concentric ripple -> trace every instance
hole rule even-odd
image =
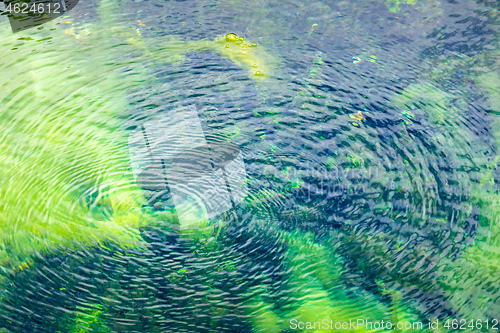
[[[0,332],[314,332],[339,330],[314,328],[294,329],[293,323],[358,320],[423,323],[426,331],[429,320],[500,321],[499,224],[499,79],[498,4],[490,1],[363,1],[338,2],[264,1],[175,2],[154,0],[118,3],[104,0],[85,4],[57,22],[12,35],[6,21],[0,24],[0,265]],[[175,118],[183,110],[194,110],[207,144],[190,147],[161,160],[150,151],[151,162],[138,173],[129,138],[149,122]],[[182,186],[217,171],[224,174],[222,192],[230,199],[215,218],[200,198],[206,189]],[[242,153],[245,199],[237,202],[225,167]],[[169,184],[178,185],[192,214],[181,217]],[[174,170],[168,180],[165,163]],[[212,201],[224,197],[214,191]],[[362,326],[356,332],[370,331]]]

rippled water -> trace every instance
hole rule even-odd
[[[106,0],[80,3],[68,15],[39,27],[12,34],[6,18],[0,15],[0,332],[296,332],[436,331],[428,322],[440,322],[440,332],[500,330],[500,195],[499,191],[500,93],[498,24],[499,6],[497,1],[373,0],[307,2],[303,1],[141,1],[116,3]],[[176,194],[160,190],[161,180],[145,181],[139,174],[129,137],[148,126],[187,112],[195,109],[202,131],[230,150],[218,157],[232,159],[241,150],[244,163],[244,201],[235,201],[233,186],[231,208],[211,218],[207,208],[192,200],[186,203],[190,213],[181,218],[171,200]],[[372,322],[423,323],[423,328],[405,329],[305,327],[324,320],[343,323],[362,319]],[[179,174],[190,175],[205,167],[200,150],[192,150],[188,158],[173,157]],[[244,42],[235,41],[228,33],[244,36]],[[177,135],[180,128],[168,130]]]

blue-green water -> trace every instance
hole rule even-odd
[[[500,248],[499,195],[500,93],[498,23],[497,1],[436,1],[432,0],[323,2],[279,1],[162,1],[104,2],[80,2],[68,15],[39,27],[13,34],[4,15],[0,22],[0,332],[380,332],[384,331],[495,332],[500,329]],[[130,142],[133,133],[188,112],[195,109],[199,118],[188,118],[209,134],[240,148],[244,162],[245,196],[242,202],[231,201],[231,209],[208,219],[210,209],[190,200],[184,207],[194,207],[195,213],[179,217],[167,194],[142,183]],[[187,175],[199,170],[185,158],[177,170]],[[366,326],[383,320],[395,326]],[[364,322],[335,328],[335,323]],[[227,35],[245,36],[242,43]],[[165,131],[183,132],[177,127]]]

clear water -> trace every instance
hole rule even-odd
[[[380,332],[385,331],[494,332],[500,329],[500,236],[499,207],[500,82],[499,5],[497,1],[373,0],[307,2],[303,1],[161,1],[80,2],[68,15],[38,27],[13,34],[4,15],[0,20],[0,332]],[[167,119],[189,107],[197,109],[203,131],[239,147],[243,157],[247,191],[244,201],[211,219],[197,208],[185,219],[178,218],[175,205],[138,181],[128,137],[151,119]],[[194,172],[192,160],[180,163],[178,171]],[[339,323],[364,322],[335,328]],[[245,37],[241,43],[227,34]],[[200,207],[194,200],[185,207]]]

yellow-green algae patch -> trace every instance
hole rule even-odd
[[[453,307],[461,310],[460,314],[469,324],[470,320],[480,321],[484,324],[486,320],[491,320],[491,314],[499,313],[500,309],[497,303],[496,289],[489,286],[500,279],[498,268],[500,261],[500,196],[497,191],[493,190],[495,185],[494,172],[500,161],[499,153],[485,169],[481,170],[481,183],[476,185],[472,190],[472,196],[471,203],[480,207],[479,224],[476,237],[472,246],[468,246],[462,256],[454,261],[449,261],[440,273],[439,283],[443,289],[450,294],[448,300]],[[500,147],[500,110],[498,103],[500,96],[500,82],[498,70],[500,55],[500,49],[497,45],[497,50],[491,53],[496,61],[495,69],[482,68],[475,79],[476,85],[485,91],[490,103],[491,129],[496,140],[497,147]]]
[[[102,22],[106,22],[108,27],[108,31],[120,36],[126,40],[128,44],[137,46],[149,60],[153,60],[173,63],[185,60],[185,54],[189,52],[197,52],[207,50],[211,50],[216,52],[220,55],[228,58],[237,65],[248,71],[249,77],[256,80],[271,76],[275,70],[278,62],[277,57],[272,54],[264,47],[253,41],[245,41],[245,38],[232,33],[217,37],[212,40],[208,39],[196,41],[182,41],[179,37],[173,36],[169,36],[141,39],[128,28],[124,25],[123,21],[119,21],[117,14],[120,10],[118,3],[107,0],[102,0],[99,7],[99,12]]]
[[[13,81],[1,80],[0,85],[0,196],[0,261],[3,267],[20,269],[32,254],[61,246],[95,245],[112,240],[123,246],[138,246],[142,241],[137,228],[151,216],[144,216],[142,194],[130,172],[126,141],[127,133],[121,129],[118,117],[127,107],[127,89],[141,85],[149,76],[145,63],[162,61],[171,63],[183,61],[185,52],[213,50],[248,70],[251,78],[261,78],[270,75],[269,65],[274,59],[259,45],[249,43],[244,46],[231,42],[229,48],[224,47],[228,42],[225,37],[199,41],[182,41],[173,37],[140,39],[115,15],[118,4],[105,0],[98,6],[101,22],[88,27],[84,43],[75,40],[53,22],[49,22],[43,31],[33,29],[12,35],[6,23],[0,25],[2,62],[0,66],[3,78],[17,78]],[[122,69],[127,66],[132,68],[136,75],[123,76]],[[93,193],[93,199],[81,199],[86,193]],[[105,212],[96,215],[96,207]]]
[[[418,10],[431,11],[435,14],[441,14],[442,10],[439,7],[441,3],[437,0],[383,0],[385,5],[391,12],[396,13],[400,13],[401,9],[401,5],[409,5],[414,6]]]
[[[119,130],[118,114],[127,107],[125,90],[136,83],[121,78],[118,66],[107,66],[106,51],[110,49],[102,43],[95,49],[88,47],[76,48],[75,43],[57,31],[50,32],[52,39],[50,43],[31,44],[17,39],[20,35],[13,35],[5,24],[0,26],[1,36],[0,48],[3,58],[0,68],[4,77],[13,77],[16,81],[0,81],[0,231],[0,261],[5,269],[21,269],[23,261],[39,251],[49,251],[62,246],[98,245],[108,241],[118,242],[122,246],[139,246],[142,240],[137,230],[141,219],[142,194],[128,171],[128,158],[125,133]],[[91,206],[102,206],[106,200],[110,214],[97,218],[93,216]],[[95,189],[95,198],[86,200],[85,195],[91,189]],[[22,32],[36,38],[47,33]],[[18,46],[19,52],[12,51],[13,46]]]
[[[386,0],[385,3],[385,4],[389,9],[392,12],[397,13],[400,11],[400,7],[398,7],[402,4],[415,5],[417,2],[417,0]]]
[[[225,36],[220,36],[212,40],[188,41],[182,41],[178,38],[170,37],[166,37],[161,39],[155,38],[150,38],[144,40],[148,50],[154,50],[155,58],[163,56],[163,61],[171,62],[184,61],[184,54],[188,52],[196,52],[206,50],[211,50],[228,59],[248,72],[249,77],[256,80],[272,76],[273,72],[275,71],[277,62],[276,58],[263,47],[255,42],[246,42],[239,37],[233,41],[232,37],[227,37],[235,34],[229,34]]]
[[[377,322],[408,323],[416,323],[420,321],[418,316],[411,311],[403,302],[399,293],[382,287],[383,293],[391,295],[392,301],[390,305],[382,302],[365,291],[347,288],[342,283],[343,261],[339,255],[335,254],[335,247],[336,237],[334,236],[326,242],[327,247],[314,243],[314,234],[295,231],[291,232],[281,232],[283,241],[287,244],[288,250],[284,259],[289,268],[288,280],[289,292],[282,296],[280,301],[288,304],[276,309],[270,301],[265,299],[267,293],[265,289],[254,290],[256,296],[252,297],[247,306],[250,312],[252,324],[258,332],[277,332],[291,328],[298,329],[299,321],[303,332],[338,332],[339,328],[331,327],[337,323],[345,323],[356,322],[360,319],[373,323]],[[385,328],[367,327],[363,325],[353,326],[349,325],[340,330],[347,332],[380,332],[389,331]],[[426,322],[422,321],[421,329],[416,326],[410,329],[404,329],[405,332],[430,332]]]
[[[236,64],[246,69],[249,73],[250,77],[254,78],[263,77],[271,75],[274,66],[276,62],[270,54],[262,47],[255,42],[245,41],[244,37],[238,37],[236,34],[232,33],[222,37],[220,37],[215,40],[216,51],[220,54],[227,57]]]
[[[400,95],[397,95],[391,100],[397,105],[406,110],[410,111],[415,108],[423,109],[428,114],[430,123],[434,125],[444,125],[447,121],[457,119],[460,113],[456,108],[450,107],[449,102],[451,100],[452,96],[444,92],[430,83],[423,81],[421,82],[409,85]]]

